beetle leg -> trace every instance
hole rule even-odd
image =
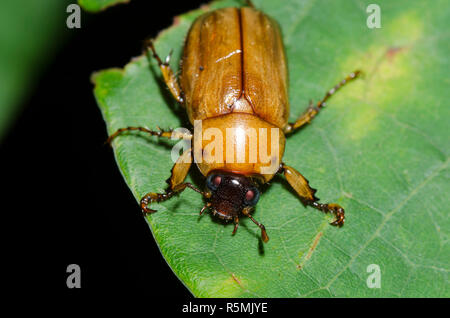
[[[250,0],[245,0],[247,6],[252,8],[256,8],[255,7],[252,1]]]
[[[327,92],[323,98],[315,105],[314,105],[311,100],[309,106],[306,110],[294,123],[289,123],[284,129],[285,134],[291,133],[308,123],[315,117],[324,106],[326,106],[326,101],[335,93],[346,84],[360,76],[361,72],[358,70],[348,75],[345,79],[344,79]]]
[[[149,207],[150,204],[154,202],[158,202],[157,203],[165,201],[169,199],[173,196],[180,193],[186,189],[186,187],[190,188],[198,193],[203,194],[203,192],[190,183],[182,183],[177,186],[173,189],[166,190],[166,193],[154,193],[150,192],[143,197],[140,202],[140,206],[144,214],[149,214],[157,212],[157,210],[151,209]]]
[[[147,133],[153,136],[176,139],[185,139],[189,140],[192,139],[192,134],[188,133],[184,133],[170,130],[166,131],[159,129],[157,130],[159,131],[152,130],[142,127],[128,127],[124,128],[121,128],[116,131],[111,135],[107,139],[106,143],[111,144],[112,140],[122,133],[128,131],[136,131],[136,130]]]
[[[205,210],[211,206],[211,203],[209,202],[207,202],[202,208],[199,214],[201,216]]]
[[[155,193],[151,192],[147,194],[141,199],[140,204],[143,214],[153,213],[157,210],[150,209],[149,205],[154,202],[160,202],[165,201],[169,199],[174,195],[178,194],[185,190],[187,187],[203,195],[205,194],[190,183],[183,183],[189,171],[192,161],[192,156],[191,149],[188,149],[179,157],[177,161],[174,165],[171,171],[171,177],[167,181],[169,187],[165,193]]]
[[[337,204],[333,203],[327,204],[318,203],[319,199],[315,195],[316,190],[310,187],[308,180],[301,175],[298,171],[293,168],[282,163],[280,168],[280,172],[283,172],[288,182],[296,192],[299,196],[302,202],[326,213],[333,213],[337,219],[329,224],[341,227],[344,223],[345,219],[345,212],[343,208]]]
[[[233,236],[236,232],[238,228],[239,223],[239,219],[240,218],[236,217],[234,219],[234,225],[235,223],[234,229],[232,233]]]
[[[265,229],[264,225],[255,220],[250,213],[250,209],[243,208],[242,213],[250,218],[261,230],[261,236],[264,243],[267,243],[269,239],[269,238]]]
[[[149,48],[153,56],[157,61],[160,69],[162,73],[164,81],[173,96],[177,101],[177,102],[183,106],[184,99],[183,98],[183,93],[178,82],[178,80],[174,73],[169,64],[172,50],[164,62],[161,59],[158,55],[154,47],[152,40],[147,40],[146,45],[147,53]]]

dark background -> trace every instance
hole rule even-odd
[[[112,151],[104,142],[107,138],[105,125],[93,95],[93,86],[90,81],[91,72],[112,67],[123,67],[132,58],[141,54],[143,39],[155,37],[159,31],[171,25],[175,16],[199,7],[203,1],[167,1],[156,8],[155,1],[133,0],[129,3],[110,8],[98,14],[82,12],[80,29],[67,29],[64,22],[68,14],[64,11],[63,40],[57,53],[37,79],[32,94],[24,101],[23,110],[1,144],[2,183],[8,187],[2,191],[3,226],[12,231],[5,242],[10,256],[3,261],[13,269],[21,273],[20,278],[14,278],[15,287],[45,287],[70,293],[66,287],[67,265],[74,263],[81,267],[81,291],[96,294],[139,290],[142,297],[157,299],[174,298],[181,301],[192,297],[165,262],[140,211],[138,205],[124,181],[115,162]]]

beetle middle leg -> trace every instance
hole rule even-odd
[[[155,193],[151,192],[146,194],[140,201],[140,205],[143,213],[153,213],[157,211],[147,207],[153,202],[161,202],[170,199],[173,195],[178,194],[185,190],[186,188],[190,188],[199,193],[205,196],[205,194],[190,183],[183,183],[189,171],[192,161],[192,148],[184,151],[172,168],[171,172],[171,176],[167,181],[169,187],[165,193]],[[169,138],[188,139],[192,139],[192,135],[193,134],[173,131],[166,131],[160,130],[156,131],[141,127],[128,127],[119,129],[107,139],[107,143],[111,144],[112,140],[124,132],[138,130],[149,134],[155,136]]]
[[[334,203],[318,203],[319,199],[315,195],[316,190],[310,187],[308,180],[295,169],[282,163],[279,172],[283,172],[286,179],[291,186],[296,192],[299,196],[302,202],[326,213],[334,213],[336,220],[329,224],[337,226],[343,226],[345,219],[345,212],[343,208],[339,205]]]
[[[153,56],[157,61],[160,69],[162,73],[164,81],[166,84],[169,90],[178,103],[183,106],[184,99],[183,98],[183,93],[178,82],[178,80],[174,73],[169,64],[172,51],[167,57],[165,61],[163,62],[157,53],[154,47],[152,40],[147,40],[145,44],[146,45],[147,53],[149,48]]]
[[[236,232],[238,228],[239,224],[239,219],[240,218],[236,217],[234,219],[234,225],[235,223],[234,229],[232,233],[233,236]]]
[[[286,134],[291,133],[295,131],[311,121],[319,112],[326,104],[326,101],[335,93],[346,84],[360,76],[361,72],[358,70],[348,75],[345,79],[344,79],[327,92],[323,98],[315,105],[311,100],[309,106],[306,110],[294,123],[290,123],[285,127],[284,131]]]
[[[158,130],[153,130],[143,127],[132,127],[128,126],[130,127],[121,128],[117,130],[112,134],[110,135],[106,141],[106,143],[111,144],[111,143],[116,137],[125,132],[130,131],[139,131],[147,133],[153,136],[176,139],[184,139],[188,140],[192,139],[192,134],[190,133],[186,133],[169,130],[166,131],[158,128]]]

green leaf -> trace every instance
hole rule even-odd
[[[122,3],[126,3],[130,1],[131,0],[78,0],[78,4],[85,10],[91,12],[98,12],[104,10],[109,7]]]
[[[330,88],[352,71],[360,68],[366,76],[351,83],[330,99],[327,106],[311,124],[288,138],[284,162],[296,168],[304,174],[323,202],[337,202],[346,208],[346,225],[341,228],[330,227],[331,216],[302,205],[281,177],[276,177],[262,196],[253,216],[264,224],[270,237],[268,244],[261,244],[259,230],[249,219],[243,219],[236,235],[232,237],[233,224],[224,225],[209,215],[197,216],[204,203],[196,192],[186,191],[176,198],[153,206],[159,211],[146,219],[167,263],[196,297],[450,297],[448,278],[450,251],[448,241],[450,224],[448,213],[450,184],[448,119],[450,115],[449,106],[449,8],[445,0],[429,4],[422,1],[377,1],[381,8],[381,29],[370,29],[366,26],[368,1],[285,1],[255,0],[253,4],[280,22],[285,42],[290,74],[291,122],[305,109],[310,99],[317,100]],[[111,69],[94,74],[95,94],[104,116],[110,134],[120,127],[133,126],[158,127],[189,127],[172,109],[173,103],[160,80],[160,73],[154,60],[150,65],[144,56],[133,60],[123,69]],[[115,156],[125,179],[137,200],[147,193],[164,191],[172,164],[170,150],[173,142],[159,141],[154,137],[129,135],[120,136],[114,142]],[[207,9],[201,9],[179,17],[178,24],[161,33],[155,44],[161,57],[174,50],[172,65],[176,68],[184,37],[192,21]],[[381,288],[368,288],[370,264],[378,265],[381,272]],[[194,166],[188,179],[202,189],[205,183]],[[231,1],[214,2],[209,9],[237,4]]]

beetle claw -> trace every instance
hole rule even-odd
[[[340,227],[344,224],[345,220],[345,212],[343,208],[340,205],[332,203],[333,204],[329,204],[328,207],[329,211],[333,213],[335,215],[336,219],[336,220],[330,223],[331,225]]]
[[[162,196],[162,195],[155,193],[149,193],[142,198],[140,202],[140,206],[143,214],[145,215],[150,214],[157,212],[158,211],[150,208],[149,209],[149,204],[156,201],[157,203]]]
[[[148,207],[148,203],[146,202],[141,202],[141,208],[142,212],[144,215],[144,216],[148,214],[151,214],[157,212],[157,210],[151,209]]]
[[[157,212],[157,210],[152,209],[145,207],[147,208],[143,208],[142,211],[145,217],[148,214],[152,214]]]

